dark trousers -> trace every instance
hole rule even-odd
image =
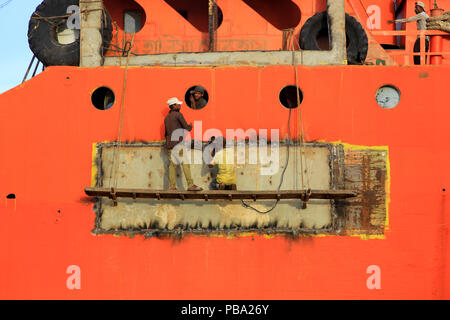
[[[218,180],[214,179],[213,180],[210,185],[211,189],[214,190],[220,190],[220,184],[216,181]],[[237,189],[235,184],[231,185],[224,185],[224,189],[222,190],[235,190]]]
[[[416,52],[420,52],[420,38],[417,38],[414,45],[414,50],[413,50],[416,54]],[[416,65],[420,65],[420,56],[414,56],[414,64]],[[428,52],[429,50],[429,40],[427,39],[425,39],[425,52]],[[425,59],[425,64],[427,60],[427,56]]]

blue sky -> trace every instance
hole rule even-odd
[[[20,84],[33,55],[29,48],[27,35],[29,19],[36,8],[43,0],[13,0],[0,10],[0,76],[0,94],[5,91],[10,89]],[[0,0],[0,6],[8,1],[6,0]],[[39,66],[39,71],[43,69]],[[32,74],[34,69],[30,70]]]

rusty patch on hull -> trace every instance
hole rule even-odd
[[[342,235],[350,235],[361,234],[369,236],[374,235],[383,235],[385,229],[387,217],[387,207],[386,203],[388,179],[388,150],[360,149],[347,148],[344,153],[341,165],[345,166],[342,178],[339,182],[341,187],[358,190],[359,196],[355,198],[343,201],[336,201],[336,208],[339,213],[338,223]]]
[[[132,235],[139,234],[147,235],[213,234],[226,235],[252,232],[265,235],[282,234],[288,235],[299,234],[358,235],[383,235],[385,226],[387,212],[386,201],[386,191],[388,168],[388,156],[387,149],[367,148],[356,149],[342,144],[318,143],[307,143],[304,154],[309,165],[312,184],[319,189],[349,189],[359,191],[359,196],[353,200],[343,201],[316,200],[311,202],[307,209],[303,211],[301,201],[280,201],[276,209],[269,214],[264,215],[243,207],[240,202],[228,203],[220,200],[204,202],[173,200],[119,200],[118,206],[114,207],[110,199],[98,199],[94,209],[97,215],[94,233],[101,234]],[[127,143],[120,157],[122,170],[119,174],[128,187],[134,187],[131,182],[149,185],[155,185],[156,189],[163,189],[167,183],[167,165],[161,143]],[[272,190],[278,182],[278,176],[269,176],[266,181],[258,177],[258,166],[245,164],[238,167],[238,190]],[[110,155],[114,144],[108,143],[98,143],[96,153],[96,187],[107,187],[111,179],[108,175],[110,171]],[[211,173],[203,168],[197,168],[198,181],[208,183],[211,179]],[[261,210],[268,210],[274,201],[259,201],[251,204]],[[134,164],[144,165],[142,176],[125,169]],[[301,149],[294,146],[290,152],[293,161],[299,161]],[[293,176],[299,166],[290,162],[288,176]],[[290,177],[288,188],[296,185],[300,178]],[[284,166],[282,151],[280,157],[280,165]],[[147,172],[151,163],[152,171]],[[143,159],[147,159],[148,163],[143,163]],[[183,175],[177,179],[184,179]]]

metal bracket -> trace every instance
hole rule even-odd
[[[109,198],[113,200],[114,206],[115,207],[119,206],[118,205],[117,196],[114,188],[111,188],[110,194]]]
[[[307,209],[307,205],[311,196],[312,192],[311,189],[307,189],[302,197],[303,205],[302,204],[302,209]]]

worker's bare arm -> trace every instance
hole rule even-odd
[[[388,23],[406,23],[416,21],[420,19],[423,19],[423,16],[419,14],[416,15],[409,18],[401,19],[392,20],[388,20]]]

